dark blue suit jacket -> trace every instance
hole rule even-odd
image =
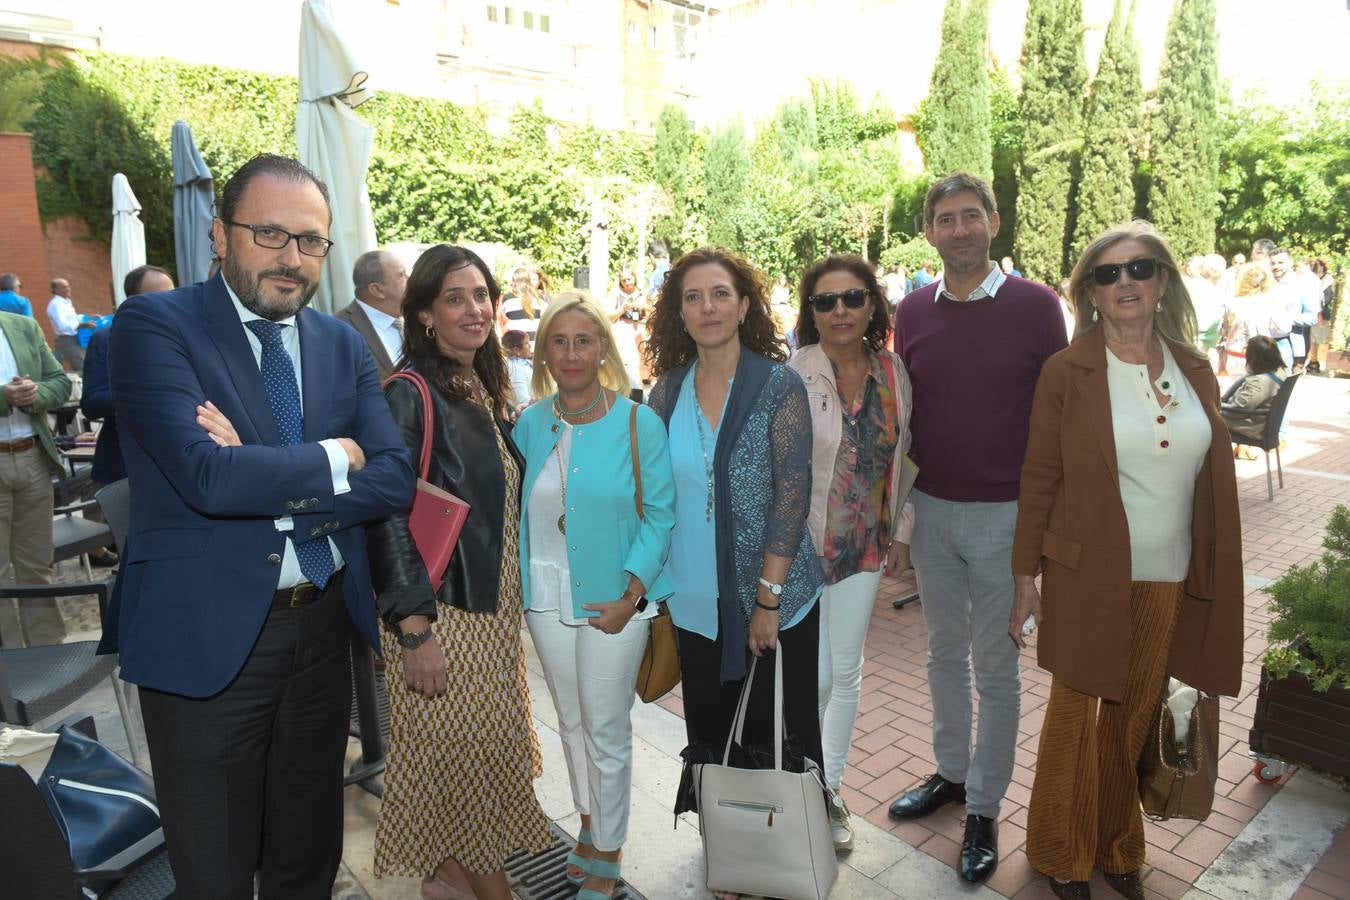
[[[126,301],[115,316],[109,353],[111,381],[131,493],[130,532],[105,623],[102,649],[119,651],[122,677],[136,684],[192,697],[206,697],[223,690],[240,671],[265,622],[276,587],[286,535],[276,530],[275,518],[292,516],[294,542],[332,538],[347,562],[343,590],[351,621],[372,646],[377,646],[377,621],[363,523],[409,508],[415,484],[409,454],[388,410],[370,355],[360,336],[344,323],[308,308],[299,313],[305,443],[283,448],[256,360],[220,275],[209,281]],[[353,438],[367,455],[365,468],[349,474],[350,492],[335,497],[327,456],[317,441],[339,437]],[[196,421],[196,406],[210,399],[232,423],[244,445],[219,448]]]
[[[122,458],[108,368],[109,328],[102,328],[92,334],[85,355],[80,409],[88,419],[102,420],[90,475],[94,482],[105,485],[126,477],[126,469]]]

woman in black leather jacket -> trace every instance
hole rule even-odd
[[[551,844],[547,820],[536,801],[531,782],[543,769],[532,722],[520,634],[522,603],[518,553],[521,460],[507,421],[509,382],[493,324],[500,291],[487,265],[469,249],[441,244],[424,252],[412,270],[403,302],[404,334],[403,368],[419,373],[430,384],[433,418],[429,482],[463,499],[472,507],[439,591],[434,591],[402,513],[368,529],[369,554],[384,628],[381,645],[387,664],[391,725],[384,799],[375,845],[375,874],[423,875],[423,897],[448,899],[470,887],[476,898],[510,898],[503,860],[517,849],[538,852]],[[405,379],[388,381],[385,395],[409,449],[420,455],[424,423],[419,388]]]

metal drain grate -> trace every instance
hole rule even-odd
[[[573,840],[555,825],[550,825],[555,840],[551,847],[539,853],[531,855],[519,852],[507,858],[505,865],[510,887],[520,900],[564,900],[575,897],[579,887],[568,882],[565,876],[565,860],[573,845]],[[646,900],[643,896],[625,882],[621,882],[613,895],[614,900]]]

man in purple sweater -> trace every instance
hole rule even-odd
[[[1020,474],[1035,387],[1043,361],[1066,345],[1066,331],[1057,296],[1044,286],[1004,273],[988,256],[1000,220],[989,184],[971,174],[955,173],[933,184],[924,201],[925,235],[944,261],[942,278],[907,295],[896,312],[895,344],[913,383],[912,456],[920,468],[913,496],[915,515],[912,550],[929,640],[928,670],[933,712],[933,746],[939,772],[892,803],[888,814],[897,819],[923,817],[948,802],[965,802],[967,815],[958,872],[965,881],[983,882],[997,866],[997,816],[1013,770],[1020,700],[1019,651],[1006,632],[1013,599],[1011,556]],[[979,740],[972,755],[972,662],[979,699]]]

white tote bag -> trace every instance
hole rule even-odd
[[[783,654],[781,643],[775,655],[774,710],[774,769],[739,769],[729,765],[732,740],[740,744],[758,658],[753,661],[744,685],[721,764],[694,765],[694,777],[709,889],[793,900],[824,900],[837,877],[837,862],[825,800],[823,780],[816,763],[808,757],[802,774],[782,770],[783,728]]]

